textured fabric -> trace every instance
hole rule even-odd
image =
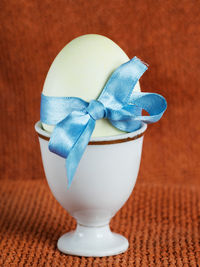
[[[193,0],[137,0],[53,0],[28,0],[0,0],[0,9],[0,143],[1,158],[0,163],[0,229],[1,233],[0,246],[0,266],[115,266],[197,266],[200,249],[200,234],[198,226],[200,219],[200,133],[199,111],[200,107],[200,2]],[[52,61],[65,44],[75,37],[88,33],[98,33],[109,37],[119,44],[127,53],[130,58],[135,55],[149,63],[150,67],[141,81],[143,91],[156,92],[167,98],[168,108],[162,120],[154,125],[150,125],[145,133],[142,160],[137,185],[130,200],[116,216],[112,223],[112,228],[130,239],[130,249],[124,254],[116,257],[88,259],[63,255],[56,250],[56,240],[63,233],[75,227],[75,223],[56,202],[48,190],[43,173],[38,142],[34,129],[34,123],[39,120],[40,96],[45,77]]]
[[[101,258],[88,258],[65,255],[59,252],[56,248],[57,239],[67,231],[75,228],[75,220],[67,214],[55,200],[50,192],[45,180],[13,181],[4,180],[0,182],[0,192],[4,197],[0,204],[0,212],[1,216],[0,227],[0,237],[1,241],[0,252],[0,266],[61,266],[74,267],[85,266],[104,267],[108,266],[141,267],[178,266],[197,267],[200,262],[199,227],[200,195],[200,188],[193,186],[178,185],[174,186],[168,185],[162,185],[147,183],[138,183],[134,190],[134,193],[123,208],[113,219],[111,223],[112,230],[122,234],[129,239],[130,245],[128,251],[123,254],[116,256]]]
[[[198,146],[200,142],[199,128],[200,84],[200,54],[199,50],[200,36],[200,2],[191,0],[173,0],[159,1],[145,0],[140,1],[124,0],[100,0],[86,0],[58,0],[52,1],[26,0],[0,0],[0,91],[0,114],[1,118],[0,147],[3,156],[0,162],[1,177],[7,179],[27,179],[26,172],[31,180],[43,177],[37,137],[34,131],[34,123],[39,120],[40,96],[45,78],[50,65],[57,54],[70,40],[82,34],[91,33],[98,33],[109,37],[119,44],[130,57],[137,56],[147,62],[151,67],[141,79],[141,86],[144,91],[158,93],[166,97],[169,104],[165,117],[158,123],[149,127],[145,139],[145,147],[143,157],[144,167],[140,177],[149,181],[164,179],[171,179],[175,182],[196,182],[200,172],[200,150]]]

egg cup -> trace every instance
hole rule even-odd
[[[64,209],[70,213],[77,220],[77,226],[75,230],[67,233],[60,237],[57,244],[58,249],[64,253],[72,255],[98,257],[116,255],[125,252],[129,245],[128,240],[123,236],[119,234],[111,232],[109,225],[110,220],[128,199],[134,187],[137,178],[141,157],[143,139],[143,135],[147,127],[143,122],[140,129],[134,132],[115,136],[92,138],[88,145],[84,154],[79,164],[71,186],[68,188],[66,172],[65,159],[49,151],[48,144],[50,134],[42,129],[41,122],[35,123],[35,129],[38,134],[44,169],[49,186],[54,196]]]

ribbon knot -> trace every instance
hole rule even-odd
[[[94,120],[98,120],[103,118],[106,117],[106,109],[103,104],[103,103],[99,102],[101,101],[95,100],[91,100],[87,108],[86,109],[89,114]]]
[[[90,103],[76,97],[50,97],[42,94],[41,101],[41,121],[46,124],[55,125],[49,143],[49,149],[60,156],[66,158],[66,163],[68,186],[69,188],[79,163],[89,141],[95,126],[96,120],[106,117],[113,126],[125,132],[131,132],[141,128],[141,122],[150,123],[158,121],[162,116],[167,106],[166,100],[160,95],[152,93],[134,92],[133,88],[148,67],[136,57],[117,68],[108,80],[97,100],[91,100]],[[148,112],[150,116],[142,116],[142,109]]]

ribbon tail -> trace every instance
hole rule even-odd
[[[90,116],[89,115],[79,111],[74,111],[71,113],[63,120],[56,125],[51,135],[51,137],[49,143],[49,150],[52,152],[57,154],[62,157],[67,158],[69,153],[73,146],[81,135],[85,128],[90,118]]]
[[[69,153],[67,158],[66,161],[66,165],[68,184],[68,188],[69,188],[71,184],[75,173],[82,156],[87,146],[93,131],[95,126],[95,120],[94,120],[91,118],[90,118],[84,130],[77,141],[74,145]]]

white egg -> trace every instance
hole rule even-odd
[[[73,40],[64,47],[56,57],[49,70],[43,88],[43,94],[47,96],[57,96],[78,97],[83,99],[88,102],[93,99],[97,99],[112,72],[118,67],[129,60],[128,56],[124,52],[120,47],[107,37],[95,34],[87,34],[79,37]],[[92,137],[104,136],[109,136],[121,134],[122,132],[111,125],[107,119],[102,119],[97,121]],[[43,128],[51,133],[54,126],[43,124]],[[135,91],[140,91],[139,81],[134,88]]]

